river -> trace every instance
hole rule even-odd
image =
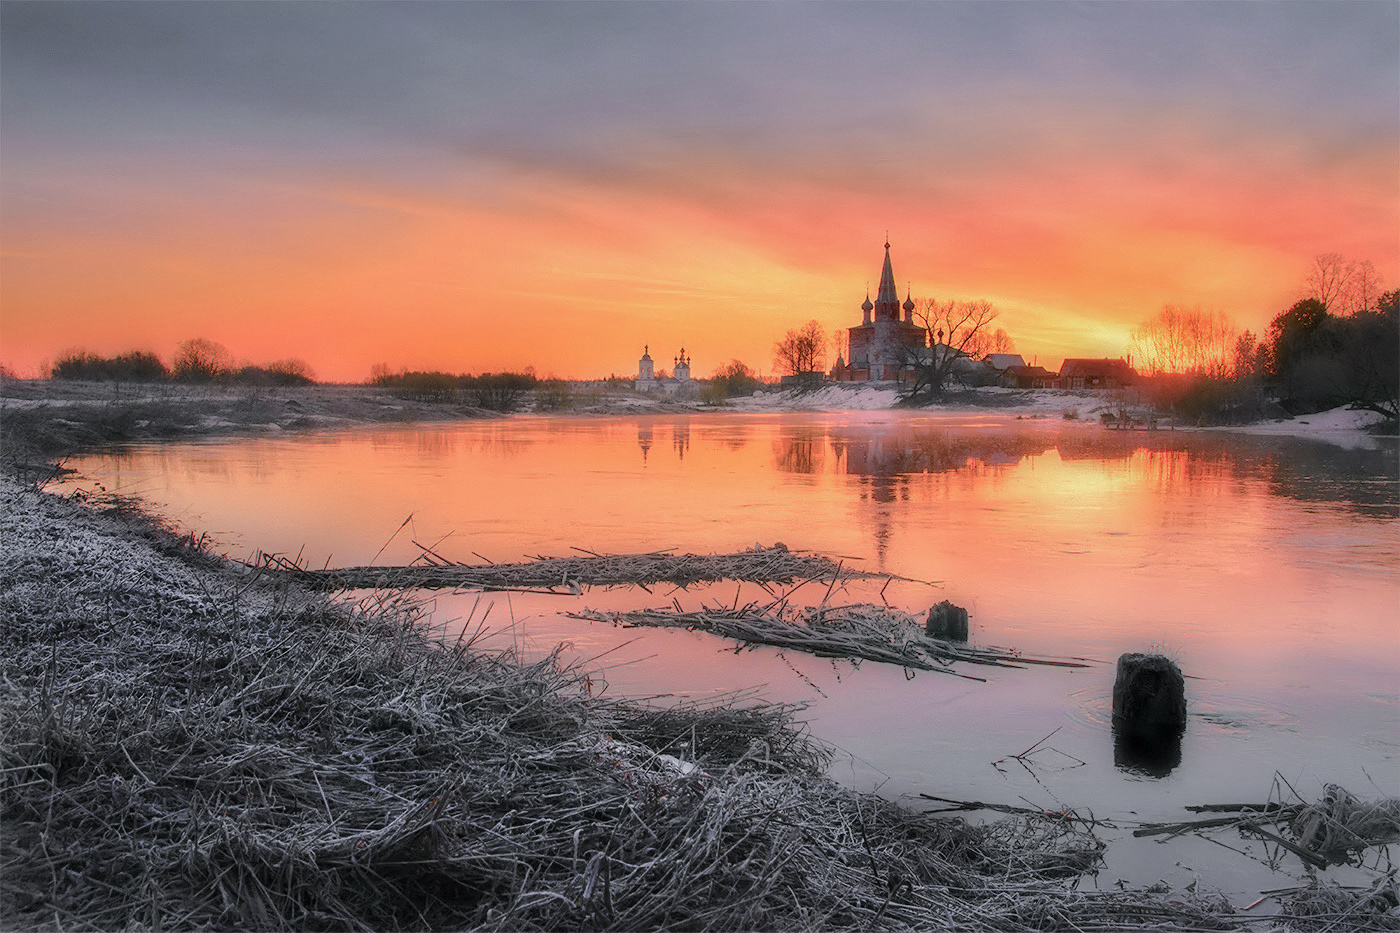
[[[596,668],[595,688],[613,695],[710,698],[741,690],[772,700],[804,702],[812,734],[841,750],[831,773],[840,781],[928,806],[917,794],[1087,810],[1119,825],[1106,876],[1185,883],[1202,873],[1207,883],[1239,891],[1285,886],[1259,862],[1265,851],[1236,837],[1134,840],[1125,831],[1138,820],[1186,820],[1185,805],[1319,796],[1329,782],[1365,797],[1400,796],[1400,459],[1393,439],[1349,449],[1320,442],[1186,431],[1120,433],[1064,420],[1001,415],[861,412],[574,418],[548,417],[145,445],[72,460],[88,484],[143,497],[236,557],[275,551],[315,566],[409,562],[425,547],[469,563],[588,551],[723,551],[776,542],[843,558],[849,565],[925,582],[852,583],[839,598],[922,610],[945,597],[971,610],[973,642],[1101,660],[1086,668],[976,669],[988,683],[753,650],[689,632],[619,629],[564,617],[565,608],[658,606],[753,599],[753,586],[592,590],[579,597],[435,594],[435,620],[535,654],[566,642],[565,657]],[[1178,755],[1147,765],[1115,755],[1110,716],[1114,658],[1126,651],[1166,652],[1187,672],[1190,721]]]

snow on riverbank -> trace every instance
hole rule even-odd
[[[951,393],[938,404],[910,410],[932,413],[957,413],[993,411],[1010,415],[1063,416],[1096,419],[1100,412],[1120,409],[1123,404],[1110,393],[1038,390],[1032,391],[991,387]],[[829,412],[883,410],[897,407],[901,391],[892,383],[838,383],[825,385],[813,391],[786,390],[761,393],[751,397],[728,399],[727,407],[737,411],[754,412],[824,411]]]
[[[1277,419],[1253,424],[1207,429],[1263,436],[1290,436],[1327,442],[1349,448],[1376,446],[1385,436],[1371,433],[1374,428],[1382,424],[1386,419],[1377,412],[1340,407],[1331,410],[1285,419]]]
[[[1129,403],[1115,393],[1106,391],[1024,390],[987,387],[951,394],[942,403],[909,410],[931,414],[964,414],[974,412],[994,412],[1005,416],[1063,418],[1096,423],[1102,413],[1118,413],[1125,408],[1136,416],[1150,414],[1143,406]],[[1174,424],[1174,430],[1226,431],[1265,436],[1288,436],[1321,441],[1351,448],[1376,446],[1386,436],[1371,433],[1386,420],[1379,413],[1342,407],[1324,412],[1245,425],[1198,428],[1193,425]],[[899,403],[899,390],[892,384],[828,384],[814,391],[774,391],[728,401],[727,409],[746,412],[834,412],[894,409]]]

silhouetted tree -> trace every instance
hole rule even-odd
[[[537,381],[533,373],[487,373],[472,377],[462,377],[462,384],[473,404],[479,407],[494,411],[507,412],[515,410],[520,404],[527,392],[534,387]]]
[[[1374,310],[1362,310],[1345,320],[1341,346],[1347,362],[1350,402],[1353,406],[1378,412],[1393,420],[1400,417],[1400,292],[1392,290],[1379,296]]]
[[[963,352],[975,359],[981,359],[992,353],[1014,353],[1014,343],[1007,332],[1003,328],[999,328],[994,331],[980,330],[963,346]]]
[[[1314,257],[1304,276],[1305,298],[1313,299],[1320,303],[1324,310],[1330,310],[1346,288],[1351,274],[1351,263],[1338,252],[1321,253]]]
[[[1132,351],[1140,369],[1147,374],[1173,373],[1198,375],[1218,379],[1226,378],[1232,370],[1237,328],[1223,312],[1166,305],[1153,317],[1139,325],[1132,333]]]
[[[733,359],[716,370],[710,381],[713,395],[723,398],[752,394],[761,384],[752,368],[738,359]]]
[[[813,376],[822,372],[825,367],[826,336],[822,326],[817,320],[810,320],[800,328],[788,331],[785,337],[774,345],[774,363],[779,372],[796,377]]]
[[[915,378],[902,396],[903,401],[916,401],[935,398],[943,395],[961,363],[972,356],[968,348],[978,348],[985,339],[985,330],[999,314],[994,306],[987,300],[953,300],[942,302],[932,299],[918,299],[911,319],[925,330],[927,347],[905,347],[904,362],[914,368]]]
[[[1274,318],[1265,340],[1265,367],[1287,409],[1302,413],[1348,404],[1396,417],[1400,386],[1400,319],[1396,309],[1396,292],[1380,295],[1374,308],[1343,317],[1329,314],[1319,298],[1304,299]]]
[[[126,382],[159,382],[168,379],[170,374],[162,360],[154,353],[147,351],[131,351],[108,358],[78,350],[65,352],[51,365],[50,374],[52,378],[61,379]]]
[[[1376,309],[1384,288],[1378,271],[1370,260],[1357,261],[1348,259],[1339,253],[1329,252],[1315,256],[1304,277],[1305,298],[1314,298],[1330,313],[1339,316],[1347,316]]]
[[[229,374],[233,368],[232,356],[222,344],[205,338],[192,338],[181,343],[177,348],[171,367],[173,378],[188,382],[210,382]]]
[[[1294,377],[1301,362],[1305,357],[1316,354],[1326,333],[1323,326],[1330,318],[1325,303],[1319,298],[1304,298],[1272,319],[1266,335],[1265,354],[1265,366],[1267,375],[1286,384]]]
[[[1263,375],[1265,362],[1265,347],[1259,343],[1258,338],[1252,331],[1246,330],[1236,338],[1232,356],[1232,371],[1236,379],[1256,378]]]

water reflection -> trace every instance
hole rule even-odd
[[[684,460],[687,453],[690,449],[690,425],[689,420],[678,422],[673,429],[673,446],[679,460]]]
[[[896,476],[976,470],[983,476],[1053,451],[1062,462],[1131,463],[1137,479],[1158,493],[1173,494],[1261,479],[1268,483],[1272,494],[1306,502],[1344,503],[1363,516],[1382,518],[1400,518],[1400,444],[1386,442],[1370,448],[1348,449],[1325,443],[1300,440],[1188,432],[1163,432],[1135,435],[1101,431],[1090,426],[1067,431],[1027,430],[948,429],[934,425],[847,425],[840,422],[815,426],[792,426],[774,440],[774,465],[780,472],[807,474],[822,472],[827,449],[833,456],[832,472],[857,476]],[[876,501],[893,501],[893,495],[876,496]]]
[[[1161,779],[1171,774],[1182,762],[1182,733],[1174,731],[1163,732],[1155,735],[1132,731],[1124,728],[1115,720],[1112,727],[1113,745],[1113,759],[1115,767],[1125,772]]]
[[[775,465],[779,471],[786,473],[805,474],[813,474],[821,472],[824,465],[827,442],[826,433],[818,429],[804,429],[792,432],[776,440],[773,445]]]

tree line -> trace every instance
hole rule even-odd
[[[445,403],[463,403],[493,411],[508,412],[517,410],[532,391],[536,392],[540,408],[565,408],[569,402],[568,386],[559,379],[539,379],[531,368],[521,372],[482,373],[477,375],[430,371],[390,370],[386,364],[377,364],[371,368],[369,384],[388,390],[398,397],[418,401]]]
[[[1197,420],[1223,422],[1252,420],[1266,415],[1274,404],[1290,415],[1305,414],[1345,405],[1375,411],[1395,420],[1400,408],[1400,291],[1383,289],[1373,263],[1348,260],[1336,252],[1317,256],[1305,273],[1303,293],[1290,307],[1276,314],[1262,336],[1238,328],[1225,312],[1168,305],[1133,331],[1132,350],[1142,371],[1150,377],[1154,403],[1183,416]]]
[[[314,373],[306,362],[298,358],[287,358],[264,364],[238,363],[223,344],[204,338],[192,338],[179,344],[169,364],[153,351],[135,350],[110,356],[103,356],[80,349],[65,351],[49,366],[49,376],[54,379],[114,382],[143,382],[226,383],[246,385],[274,385],[279,386],[308,385],[314,383]]]

